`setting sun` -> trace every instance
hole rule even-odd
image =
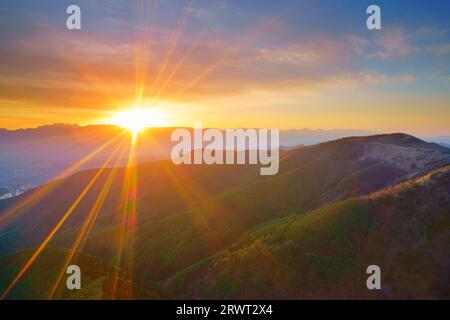
[[[167,119],[166,115],[155,109],[149,109],[135,108],[132,109],[121,111],[115,114],[108,122],[112,124],[127,128],[134,133],[136,133],[147,127],[163,127],[168,125]]]

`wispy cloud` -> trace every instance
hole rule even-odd
[[[386,31],[381,31],[381,33],[377,33],[373,38],[369,39],[354,35],[349,35],[348,40],[350,45],[356,54],[369,58],[375,58],[384,60],[404,57],[410,55],[416,50],[412,45],[407,42],[407,37],[402,28],[394,27],[396,28],[390,28]]]
[[[383,24],[383,30],[370,32],[365,29],[342,28],[339,23],[326,29],[326,23],[321,23],[318,31],[316,22],[309,19],[298,20],[301,14],[296,11],[288,12],[284,6],[281,14],[275,14],[272,7],[281,7],[277,2],[251,8],[227,2],[224,8],[217,3],[202,5],[190,1],[161,3],[157,10],[167,10],[164,14],[150,10],[133,12],[126,1],[119,1],[107,10],[96,10],[102,14],[95,27],[90,20],[85,20],[84,29],[79,32],[68,32],[60,21],[23,19],[24,15],[0,14],[0,60],[8,62],[0,64],[0,94],[3,102],[0,106],[4,118],[13,103],[32,112],[39,110],[66,110],[97,113],[134,100],[137,85],[142,86],[142,94],[148,99],[156,95],[162,101],[172,101],[176,104],[207,105],[211,99],[241,101],[247,96],[252,105],[275,105],[288,108],[308,99],[319,99],[326,94],[335,95],[342,99],[352,100],[352,94],[381,92],[377,88],[428,90],[420,81],[435,81],[448,86],[448,59],[450,51],[448,27],[437,20],[436,25],[418,27],[399,23],[395,26]],[[221,112],[212,108],[210,112],[220,116]],[[96,5],[88,4],[95,12]]]

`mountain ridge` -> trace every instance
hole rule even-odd
[[[175,274],[204,260],[232,245],[248,232],[259,225],[285,219],[294,214],[299,216],[347,201],[359,211],[367,207],[364,201],[354,204],[349,199],[364,197],[427,172],[431,172],[442,163],[450,164],[449,151],[439,149],[406,136],[381,135],[376,138],[351,138],[288,150],[281,157],[279,174],[273,177],[259,176],[258,166],[175,166],[169,161],[159,161],[136,166],[137,174],[141,181],[137,199],[139,223],[136,230],[135,283],[149,283],[162,285]],[[117,219],[123,207],[119,201],[125,174],[124,168],[110,168],[105,170],[86,197],[75,210],[49,245],[69,248],[107,176],[113,171],[117,172],[96,223],[82,251],[99,260],[111,264],[117,254],[114,241],[120,231]],[[0,226],[0,255],[9,253],[39,244],[57,222],[73,200],[94,174],[94,169],[73,174],[61,180],[61,185],[53,190],[41,203],[25,212],[9,227]],[[32,196],[30,191],[16,199],[0,202],[0,217],[16,202]],[[399,155],[406,159],[410,156],[420,158],[420,166],[414,167],[398,163]],[[380,157],[380,144],[383,152],[389,149],[384,158]],[[146,298],[146,288],[141,288],[141,297]],[[423,161],[431,157],[435,162]]]
[[[390,191],[364,197],[345,200],[304,215],[293,215],[256,226],[230,246],[212,256],[174,274],[165,284],[167,290],[179,298],[190,299],[360,299],[449,299],[450,293],[447,283],[450,263],[449,246],[450,235],[448,227],[450,222],[448,213],[450,182],[450,166],[446,166],[413,181],[392,187]],[[383,277],[381,291],[369,291],[365,286],[365,267],[374,263],[381,266]],[[408,204],[412,200],[421,202],[422,207],[414,209]],[[411,197],[410,191],[423,194],[420,199]],[[430,201],[429,194],[436,198],[443,197],[438,202]],[[405,263],[402,259],[416,260],[414,264]],[[317,226],[324,228],[325,220],[329,225],[328,229],[320,230]],[[413,235],[414,241],[404,242]],[[423,241],[423,237],[429,238],[429,244]],[[421,227],[409,234],[416,225]],[[448,228],[442,227],[443,222]]]

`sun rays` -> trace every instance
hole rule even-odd
[[[61,282],[69,265],[73,260],[74,257],[79,251],[83,246],[94,225],[99,214],[102,208],[107,195],[116,176],[118,169],[119,162],[123,154],[123,149],[116,161],[115,160],[114,166],[107,178],[98,196],[80,230],[73,244],[69,254],[65,261],[65,263],[59,274],[57,279],[54,285],[49,294],[48,299],[52,299],[57,297],[58,291],[60,287]],[[122,149],[123,143],[117,148]]]
[[[101,176],[107,174],[106,178],[73,241],[66,258],[53,286],[49,288],[48,299],[61,298],[61,284],[68,265],[73,262],[78,252],[82,250],[101,212],[112,185],[118,176],[118,166],[128,142],[129,150],[127,164],[124,170],[119,214],[116,218],[118,231],[116,247],[111,249],[115,254],[115,265],[119,267],[113,278],[112,297],[130,299],[134,298],[132,285],[123,292],[119,292],[119,272],[127,282],[132,284],[134,279],[135,242],[138,215],[137,199],[138,195],[138,178],[137,161],[135,152],[136,140],[140,131],[147,127],[163,127],[169,125],[168,115],[162,108],[156,107],[160,97],[165,95],[167,89],[188,59],[191,53],[210,25],[210,20],[204,31],[193,43],[178,61],[173,69],[169,71],[169,66],[174,58],[174,53],[187,26],[190,12],[186,11],[175,27],[164,56],[150,86],[148,86],[149,79],[148,68],[152,51],[152,38],[137,39],[135,50],[135,106],[128,109],[120,109],[122,102],[114,98],[114,90],[108,90],[108,86],[84,60],[74,57],[71,63],[92,85],[104,97],[118,109],[105,122],[127,128],[122,133],[98,148],[57,176],[62,178],[75,172],[85,163],[107,148],[117,143],[107,158],[69,207],[32,255],[20,269],[0,296],[0,299],[5,299],[24,276],[59,231],[92,190],[94,185],[99,182]],[[4,228],[61,186],[61,180],[56,180],[32,192],[19,203],[0,216],[0,228]],[[165,173],[174,186],[176,191],[189,206],[198,205],[205,210],[214,210],[204,193],[194,185],[187,186],[169,167],[165,166]],[[223,59],[219,59],[218,63],[208,66],[178,91],[172,93],[170,97],[175,97],[190,88],[216,68]],[[139,1],[139,13],[145,29],[156,8],[156,1],[152,1],[150,6],[146,6],[144,1]],[[204,230],[206,239],[215,241],[214,236],[201,216],[195,216],[198,223]],[[132,134],[132,138],[128,139],[126,133],[128,129]],[[151,102],[145,107],[146,100]],[[106,169],[112,164],[113,169]]]
[[[100,176],[118,149],[116,149],[105,162],[102,167],[98,170],[94,176],[83,190],[78,196],[75,201],[70,207],[53,229],[38,248],[32,256],[26,263],[0,297],[0,299],[4,299],[23,276],[44,249],[53,238],[58,231],[70,216],[77,207]]]

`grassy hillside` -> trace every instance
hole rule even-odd
[[[304,215],[293,215],[262,224],[254,228],[239,240],[218,254],[177,273],[168,281],[167,287],[173,294],[185,298],[253,299],[318,298],[450,298],[450,291],[448,286],[450,259],[450,218],[449,214],[450,166],[427,176],[373,196],[347,200]],[[366,269],[369,264],[378,264],[382,271],[382,290],[374,293],[365,288]]]
[[[8,296],[8,299],[47,299],[51,289],[54,285],[68,255],[68,251],[62,248],[51,247],[44,250],[27,272],[24,277],[13,289]],[[80,267],[82,275],[81,279],[82,289],[79,291],[66,289],[66,282],[62,280],[58,297],[66,299],[98,299],[107,298],[109,293],[104,288],[104,283],[108,281],[115,273],[113,267],[91,256],[79,253],[72,263]],[[5,256],[0,259],[0,263],[2,266],[0,276],[0,291],[3,292],[21,268],[35,251],[31,249],[11,255]]]
[[[242,272],[254,262],[246,261],[242,267],[235,263],[233,253],[220,264],[224,249],[244,253],[248,251],[258,265],[259,259],[275,266],[254,274],[254,285],[265,286],[264,277],[272,273],[280,273],[280,283],[292,283],[292,288],[282,294],[273,282],[265,289],[242,286],[249,295],[260,293],[264,296],[310,297],[319,294],[295,291],[297,278],[288,278],[297,271],[296,261],[302,266],[302,272],[311,273],[307,281],[314,287],[324,277],[341,279],[341,287],[347,287],[356,292],[361,289],[347,283],[348,275],[361,267],[366,262],[360,253],[368,241],[364,236],[380,223],[377,200],[369,199],[348,200],[331,207],[323,208],[335,202],[366,195],[427,171],[450,159],[450,152],[406,135],[384,135],[365,138],[349,138],[313,146],[290,150],[282,155],[279,174],[271,177],[260,176],[258,166],[176,166],[164,161],[138,166],[137,221],[133,248],[125,246],[123,252],[133,252],[134,280],[135,295],[145,298],[168,295],[196,296],[242,297],[239,282],[240,276],[232,272],[237,265]],[[120,233],[119,217],[125,208],[121,202],[126,169],[118,168],[105,171],[51,242],[53,246],[70,247],[109,174],[116,171],[113,182],[95,225],[83,248],[83,252],[108,265],[116,265],[119,254],[118,240]],[[56,185],[43,199],[5,226],[0,226],[0,256],[38,245],[60,219],[96,172],[90,169],[49,185]],[[198,283],[192,280],[189,273],[210,266],[211,262],[224,268],[223,283],[213,274]],[[15,199],[0,202],[0,209],[3,213],[16,204],[32,196],[31,192]],[[169,292],[160,292],[160,286],[170,278]],[[323,254],[329,247],[338,250],[336,257]],[[208,293],[204,287],[210,278],[215,289]],[[259,252],[268,252],[276,258],[271,262]],[[281,245],[285,243],[296,243],[301,238],[302,247]],[[180,274],[186,275],[186,284],[178,278]],[[284,241],[271,243],[272,236]],[[335,265],[335,270],[329,274],[328,268]],[[264,225],[249,233],[251,229],[260,224]],[[303,242],[311,246],[303,250]],[[279,231],[290,229],[290,234]],[[325,292],[331,292],[329,287],[324,287]],[[323,230],[316,234],[314,229]],[[295,254],[288,256],[293,249]],[[289,266],[290,257],[293,264]]]
[[[184,298],[216,298],[223,299],[244,298],[248,299],[299,298],[315,297],[317,292],[328,290],[331,285],[336,286],[336,290],[343,288],[353,290],[348,279],[351,274],[364,266],[358,254],[358,244],[370,230],[373,222],[370,207],[367,201],[349,200],[309,214],[290,216],[260,225],[218,255],[195,266],[179,272],[169,281],[168,287],[173,294],[183,293]]]

